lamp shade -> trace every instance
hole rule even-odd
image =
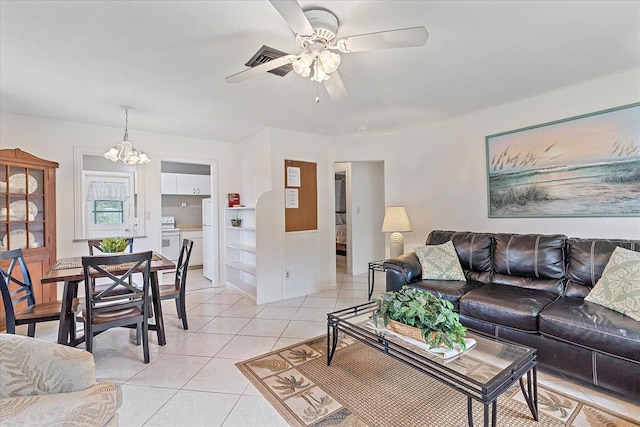
[[[406,210],[404,206],[390,206],[386,207],[385,214],[382,227],[382,232],[406,232],[411,231],[411,226]]]

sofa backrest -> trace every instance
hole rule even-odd
[[[567,237],[559,234],[553,235],[529,234],[509,234],[499,233],[494,235],[495,246],[493,252],[493,283],[510,285],[547,291],[560,295],[563,293],[565,272],[565,245]]]
[[[567,239],[567,273],[566,296],[571,297],[585,297],[590,291],[600,278],[604,269],[616,247],[619,246],[623,248],[640,252],[640,240],[616,240],[573,238]]]
[[[426,245],[437,245],[452,240],[467,279],[543,290],[570,297],[584,298],[600,278],[605,267],[612,253],[617,246],[640,252],[640,240],[571,238],[560,234],[549,235],[504,233],[482,233],[463,231],[434,230],[427,236]]]
[[[492,267],[491,254],[493,242],[492,234],[486,233],[462,232],[454,231],[434,230],[427,236],[426,245],[436,245],[444,243],[451,240],[455,247],[462,267],[465,272],[467,279],[479,281],[485,283],[491,282],[492,274]]]

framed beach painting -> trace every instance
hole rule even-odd
[[[489,217],[640,217],[640,102],[620,107],[493,135],[486,137],[486,160],[488,175],[488,203]]]

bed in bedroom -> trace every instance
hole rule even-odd
[[[336,223],[335,227],[336,231],[336,254],[341,255],[346,255],[346,213],[340,213],[336,212]]]

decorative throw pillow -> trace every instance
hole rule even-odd
[[[465,280],[465,276],[452,240],[440,245],[433,245],[418,247],[415,250],[422,267],[422,279],[447,280]]]
[[[605,307],[624,314],[639,322],[640,320],[640,252],[633,251],[619,247],[615,248],[603,272],[601,277],[585,299],[585,300]]]

